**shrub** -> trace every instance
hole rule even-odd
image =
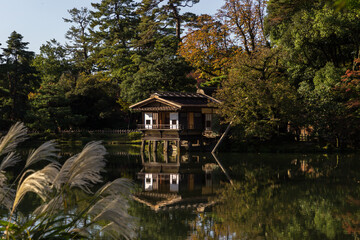
[[[140,140],[142,135],[142,133],[140,132],[132,132],[128,133],[128,136],[129,140]]]

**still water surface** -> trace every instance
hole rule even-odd
[[[104,180],[109,181],[119,177],[132,178],[139,187],[131,206],[130,213],[138,219],[138,239],[336,239],[357,239],[360,234],[360,156],[355,154],[251,154],[221,153],[216,156],[217,160],[210,154],[201,153],[173,154],[141,154],[138,147],[128,145],[108,146],[108,160],[107,171],[104,175]],[[64,148],[62,152],[64,156],[76,154],[80,149]],[[230,185],[230,179],[234,184]]]

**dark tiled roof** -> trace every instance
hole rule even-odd
[[[177,109],[178,108],[168,107],[144,107],[140,108],[133,108],[133,110],[138,111],[176,111]]]
[[[162,98],[168,97],[172,97],[179,98],[177,97],[184,98],[206,98],[206,96],[202,94],[196,93],[177,92],[176,92],[156,92],[151,95],[154,95],[158,96]]]
[[[162,98],[176,103],[182,105],[205,105],[209,103],[210,101],[206,98],[174,98],[162,97]]]
[[[135,104],[131,105],[130,108],[134,110],[141,111],[149,111],[153,110],[164,111],[172,111],[180,109],[183,107],[209,107],[209,103],[219,102],[219,101],[207,95],[200,93],[195,93],[173,92],[156,92],[151,95],[151,97]],[[159,102],[164,105],[154,106],[152,103],[154,102]]]

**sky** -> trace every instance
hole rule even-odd
[[[101,2],[101,0],[0,0],[0,39],[1,47],[6,47],[6,42],[12,31],[15,31],[21,34],[24,42],[29,42],[28,49],[38,54],[41,45],[52,39],[55,39],[62,44],[66,43],[65,34],[71,25],[63,21],[63,17],[69,18],[68,9],[86,7],[91,8],[91,2]],[[208,14],[212,15],[216,13],[219,8],[224,4],[224,0],[200,0],[200,2],[188,10],[197,14]]]

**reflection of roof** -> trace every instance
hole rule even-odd
[[[133,199],[136,201],[149,206],[152,210],[157,211],[162,210],[167,211],[165,210],[180,209],[196,209],[197,212],[204,212],[205,208],[210,207],[217,203],[216,201],[211,201],[209,202],[207,197],[192,197],[184,199],[180,196],[176,194],[163,194],[148,192],[141,192],[133,195]]]
[[[136,110],[177,110],[183,107],[209,107],[208,103],[219,103],[219,101],[207,95],[200,93],[171,92],[155,92],[149,98],[142,101],[134,104],[130,106],[131,109]],[[160,103],[163,105],[154,106],[154,103]]]
[[[182,197],[176,194],[169,194],[149,193],[141,192],[133,195],[133,199],[148,206],[153,210],[157,211],[162,207],[181,201]]]

